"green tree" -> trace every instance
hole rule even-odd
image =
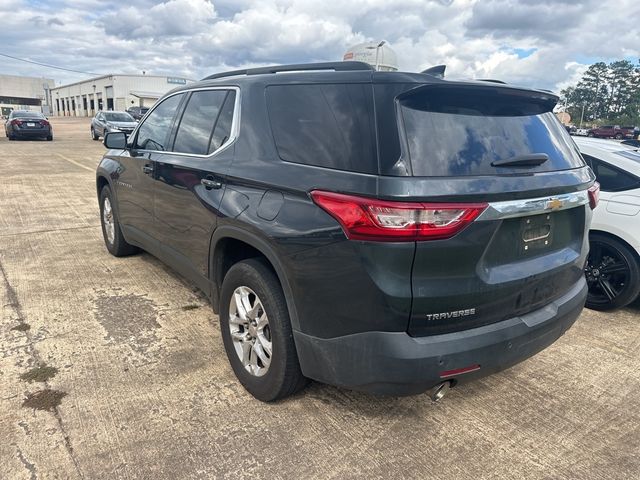
[[[627,60],[620,60],[609,63],[599,62],[590,66],[576,85],[561,91],[562,102],[576,123],[581,116],[584,105],[584,120],[588,122],[598,121],[625,124],[640,124],[639,114],[640,106],[640,65],[635,65]]]

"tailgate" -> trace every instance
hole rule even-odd
[[[471,225],[452,239],[435,242],[417,242],[412,277],[413,304],[409,332],[415,336],[447,333],[489,324],[524,314],[543,307],[564,294],[581,279],[588,249],[586,237],[591,216],[587,190],[551,197],[490,203],[488,209]]]

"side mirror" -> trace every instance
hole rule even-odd
[[[106,148],[111,149],[126,149],[126,142],[127,138],[125,132],[107,132],[104,137],[103,143]]]

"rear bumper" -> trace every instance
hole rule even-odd
[[[45,138],[51,135],[51,128],[43,128],[41,129],[36,129],[32,130],[22,129],[21,130],[15,129],[11,132],[15,137],[24,138]]]
[[[587,292],[586,282],[583,276],[566,294],[550,304],[534,312],[497,323],[464,331],[423,337],[412,337],[403,332],[368,332],[327,339],[314,337],[298,332],[293,332],[302,369],[305,376],[326,383],[377,394],[409,395],[423,392],[442,382],[441,372],[463,368],[473,365],[480,365],[480,369],[457,377],[445,377],[457,384],[480,378],[505,369],[530,357],[550,345],[569,329],[578,317],[585,303]]]

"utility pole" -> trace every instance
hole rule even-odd
[[[582,128],[583,119],[584,115],[585,105],[584,102],[582,106],[582,111],[579,126],[579,128]]]
[[[383,40],[376,46],[376,55],[375,66],[375,70],[378,71],[379,65],[379,49],[387,42]]]

